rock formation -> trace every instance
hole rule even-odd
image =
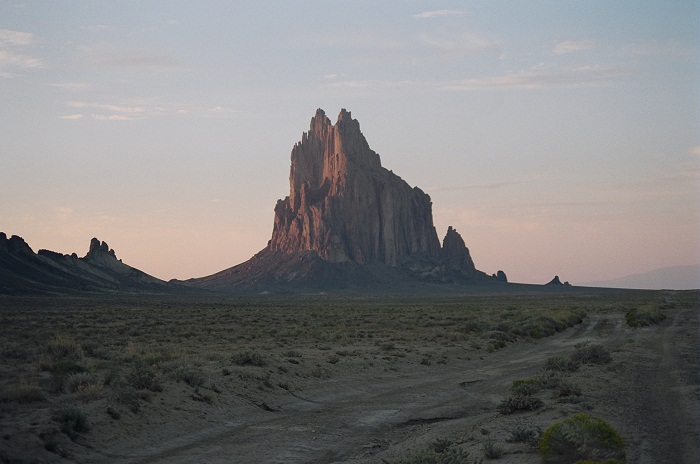
[[[76,254],[66,255],[48,250],[40,250],[35,254],[31,248],[21,237],[13,236],[8,239],[5,233],[0,232],[0,294],[43,293],[58,293],[78,291],[100,292],[131,291],[165,292],[183,290],[125,264],[118,260],[114,251],[110,249],[106,243],[93,238],[88,252],[85,257],[79,258]]]
[[[389,285],[414,280],[435,282],[476,281],[503,282],[506,276],[492,277],[476,269],[464,241],[454,228],[449,228],[441,246],[433,223],[431,198],[420,189],[411,186],[394,173],[382,167],[379,155],[371,149],[351,113],[342,109],[334,125],[320,108],[311,120],[309,131],[305,133],[291,151],[290,194],[276,203],[272,237],[266,248],[245,263],[201,279],[190,279],[186,284],[220,290],[284,285],[286,288]]]
[[[381,166],[379,155],[371,150],[360,130],[358,120],[353,120],[349,112],[342,110],[334,126],[320,108],[311,120],[310,129],[294,147],[291,154],[290,195],[276,204],[274,227],[269,249],[287,254],[305,251],[314,251],[323,259],[332,263],[352,261],[361,264],[379,262],[392,266],[400,265],[404,258],[412,256],[439,258],[440,248],[433,223],[430,197],[418,188],[412,188],[399,177]]]
[[[549,282],[544,285],[547,286],[570,286],[569,282],[567,281],[563,283],[561,281],[558,276],[559,275],[555,275],[555,277]]]

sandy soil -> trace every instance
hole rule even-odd
[[[301,377],[289,388],[234,395],[218,395],[212,404],[182,400],[192,392],[185,384],[173,384],[144,407],[139,420],[110,420],[105,414],[95,422],[92,431],[65,446],[65,459],[55,454],[38,456],[35,461],[95,463],[345,463],[366,464],[401,458],[442,438],[468,450],[473,458],[483,458],[483,444],[491,439],[503,449],[502,463],[537,463],[541,461],[532,445],[506,442],[517,427],[542,428],[581,410],[605,419],[619,431],[626,443],[628,463],[698,463],[699,432],[698,405],[698,307],[690,309],[670,309],[661,325],[642,328],[628,328],[622,312],[589,315],[580,325],[539,341],[519,341],[493,353],[473,350],[449,353],[442,362],[419,364],[415,362],[368,363],[356,358],[342,358],[329,378]],[[548,357],[569,355],[581,341],[604,345],[612,354],[613,362],[606,365],[587,365],[570,374],[570,381],[580,386],[583,394],[575,401],[563,401],[549,393],[541,395],[546,405],[539,411],[502,415],[495,408],[508,394],[512,380],[536,375]],[[4,429],[5,447],[11,451],[12,443],[31,443]]]

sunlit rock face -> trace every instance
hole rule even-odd
[[[352,119],[351,114],[342,109],[334,126],[320,108],[311,120],[310,129],[294,147],[291,154],[290,195],[276,204],[274,227],[269,249],[275,252],[291,253],[313,251],[326,261],[336,263],[351,261],[357,263],[378,262],[397,267],[406,257],[441,258],[441,249],[432,218],[432,204],[429,196],[417,187],[413,188],[398,176],[381,166],[379,155],[370,149],[357,120]]]
[[[450,226],[441,247],[433,222],[431,198],[420,189],[409,185],[393,172],[382,167],[379,155],[370,148],[360,129],[360,125],[346,109],[341,110],[335,125],[320,108],[311,120],[309,129],[293,147],[291,155],[289,196],[276,203],[272,236],[265,248],[245,262],[209,276],[181,282],[186,285],[221,291],[283,292],[344,290],[366,292],[442,291],[455,283],[505,282],[476,269],[462,237]]]

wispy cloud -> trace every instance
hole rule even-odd
[[[561,55],[578,52],[594,48],[597,44],[595,40],[586,39],[588,40],[571,41],[570,40],[559,42],[553,47],[552,53],[556,55]]]
[[[628,74],[631,70],[617,66],[589,65],[576,67],[561,68],[549,63],[541,63],[533,67],[515,72],[510,72],[503,75],[468,79],[445,86],[445,90],[463,91],[467,90],[500,89],[510,88],[517,89],[575,88],[588,87],[598,87],[607,85],[612,81]]]
[[[207,112],[211,113],[220,114],[226,113],[230,113],[234,111],[232,108],[223,107],[219,105],[213,107],[207,108]]]
[[[65,103],[67,107],[82,110],[99,110],[91,114],[91,119],[99,121],[126,121],[130,120],[143,119],[150,114],[154,114],[158,111],[158,107],[148,107],[141,105],[132,105],[105,103],[99,103],[80,101],[70,101]],[[84,118],[83,113],[75,113],[61,116],[62,119],[71,120],[79,120]]]
[[[27,32],[4,29],[0,29],[0,76],[7,78],[12,78],[21,76],[17,72],[30,69],[42,68],[44,65],[43,61],[26,53],[26,49],[32,45],[35,39],[34,34]]]
[[[128,121],[140,119],[145,119],[142,117],[137,117],[125,115],[115,114],[110,115],[98,114],[92,114],[92,119],[99,121]]]
[[[29,45],[33,42],[34,38],[34,34],[27,32],[17,31],[4,29],[0,29],[0,43],[7,45],[16,46],[24,46]]]
[[[468,32],[462,32],[462,33],[450,36],[446,35],[424,34],[419,35],[422,43],[445,54],[465,56],[480,54],[488,51],[498,49],[499,43],[491,39],[475,34]]]
[[[88,89],[91,87],[91,84],[83,82],[63,82],[59,83],[50,84],[54,87],[60,88],[66,90],[72,91],[76,91]]]
[[[65,102],[65,106],[79,111],[77,112],[60,116],[61,119],[70,120],[83,120],[86,114],[90,114],[91,119],[99,121],[128,121],[175,115],[197,115],[207,116],[223,114],[234,114],[238,112],[232,108],[219,105],[208,107],[204,107],[200,105],[194,105],[170,103],[165,104],[159,103],[153,98],[125,100],[114,103],[92,102],[78,100]]]
[[[443,16],[461,15],[465,14],[465,10],[458,10],[443,9],[439,10],[426,11],[418,14],[413,15],[414,18],[419,19],[425,19]]]
[[[329,83],[327,87],[336,88],[346,88],[350,89],[367,88],[387,88],[404,87],[417,84],[416,82],[408,80],[378,80],[369,79],[365,80],[348,80]]]
[[[689,148],[689,153],[695,156],[696,156],[700,157],[700,145],[697,145]]]
[[[111,112],[133,114],[142,113],[146,113],[146,108],[142,106],[131,106],[112,104],[94,103],[90,103],[82,101],[71,101],[66,103],[66,107],[67,106],[74,108],[87,108],[102,109],[107,110]]]

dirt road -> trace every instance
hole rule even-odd
[[[147,434],[121,441],[106,452],[95,450],[85,462],[174,463],[372,463],[398,458],[439,438],[448,439],[470,451],[472,457],[482,457],[483,442],[488,438],[499,444],[505,452],[499,463],[540,463],[532,446],[505,442],[516,426],[544,428],[565,416],[583,410],[604,418],[620,431],[627,444],[628,463],[698,463],[698,317],[696,309],[670,311],[670,317],[659,326],[635,329],[625,326],[623,314],[591,315],[579,326],[537,342],[520,342],[479,358],[451,360],[444,364],[366,373],[356,371],[307,384],[302,390],[267,400],[264,404],[226,407],[183,430],[183,424],[165,423]],[[504,416],[495,411],[514,379],[535,375],[548,357],[568,355],[576,344],[587,341],[604,345],[612,353],[613,363],[606,366],[585,366],[571,378],[582,388],[582,402],[564,404],[546,396],[543,410]]]

